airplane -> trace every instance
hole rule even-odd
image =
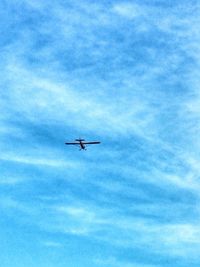
[[[64,144],[69,145],[79,145],[80,147],[79,151],[80,150],[87,150],[86,147],[86,145],[95,144],[100,144],[100,142],[98,141],[87,141],[86,143],[85,139],[82,139],[78,138],[80,139],[75,139],[76,142],[67,142]]]

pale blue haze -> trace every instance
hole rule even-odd
[[[200,74],[200,2],[193,0],[118,0],[79,1],[49,0],[0,0],[0,49],[1,53],[0,68],[0,237],[0,267],[196,267],[200,266]],[[79,137],[91,140],[101,140],[101,145],[88,147],[88,151],[80,151],[75,147],[67,147],[63,143]]]

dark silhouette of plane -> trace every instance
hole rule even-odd
[[[78,138],[80,139],[75,139],[76,142],[67,142],[64,144],[69,145],[78,145],[80,146],[80,150],[86,150],[86,145],[95,144],[100,144],[100,142],[98,141],[86,141],[83,139],[82,139]]]

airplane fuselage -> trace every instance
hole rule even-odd
[[[84,149],[86,149],[85,146],[82,141],[79,141],[80,145],[80,149],[86,150]]]

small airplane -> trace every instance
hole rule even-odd
[[[69,145],[79,145],[80,147],[79,151],[80,150],[87,150],[86,147],[86,145],[95,144],[100,144],[100,142],[98,141],[86,141],[83,139],[82,139],[78,138],[80,139],[75,139],[76,142],[67,142],[64,144]]]

